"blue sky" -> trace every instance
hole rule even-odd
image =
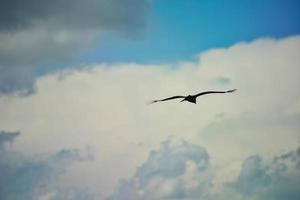
[[[109,32],[101,40],[95,52],[89,52],[80,59],[85,60],[103,62],[129,62],[148,63],[175,62],[184,59],[190,59],[197,54],[210,48],[223,47],[227,47],[238,42],[245,41],[250,41],[260,37],[265,37],[282,38],[287,36],[296,34],[300,32],[300,2],[293,0],[261,0],[243,1],[235,0],[229,1],[219,0],[215,1],[205,0],[189,0],[185,1],[179,0],[174,0],[171,2],[167,0],[154,1],[149,16],[147,29],[141,31],[139,35],[131,40]]]
[[[145,63],[175,63],[182,60],[193,60],[196,55],[208,49],[222,47],[228,47],[236,43],[250,41],[262,37],[282,38],[300,33],[300,24],[298,20],[300,17],[300,2],[296,0],[248,0],[244,1],[234,0],[230,1],[220,0],[213,1],[207,0],[172,0],[172,2],[165,0],[157,0],[152,2],[147,18],[146,24],[142,29],[135,32],[123,33],[116,31],[108,31],[104,32],[99,40],[95,41],[95,47],[82,51],[77,55],[65,60],[60,60],[41,65],[37,70],[38,74],[43,74],[46,72],[84,63],[95,63],[99,62],[112,63],[128,62]]]

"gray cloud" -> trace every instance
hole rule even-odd
[[[52,1],[41,0],[43,1],[33,0],[28,1],[14,0],[1,2],[0,15],[0,95],[14,93],[26,95],[32,93],[34,89],[35,70],[37,66],[46,63],[59,61],[70,57],[83,50],[92,47],[103,31],[112,31],[126,37],[135,37],[140,30],[145,26],[147,13],[149,6],[149,0],[90,0],[84,1],[80,0],[70,1],[72,0],[62,1],[58,0]]]
[[[71,28],[76,29],[102,27],[106,29],[127,29],[131,31],[136,29],[145,25],[145,15],[149,5],[147,0],[89,0],[85,1],[81,0],[63,0],[65,1],[57,0],[52,1],[42,0],[30,0],[25,2],[21,0],[14,0],[10,1],[6,1],[2,2],[0,12],[0,31],[14,31],[31,27],[41,24],[53,25],[59,28]]]
[[[237,189],[243,194],[248,195],[253,195],[260,189],[267,186],[271,183],[271,179],[270,175],[268,175],[265,169],[262,165],[262,160],[260,156],[256,155],[248,158],[244,161],[241,172],[235,184]]]
[[[197,200],[199,199],[208,200],[212,199],[219,200],[231,199],[236,200],[248,199],[255,200],[277,200],[284,199],[297,200],[300,196],[300,167],[300,148],[271,158],[265,158],[261,155],[253,155],[246,158],[242,165],[239,175],[232,181],[224,181],[216,191],[214,184],[216,177],[213,172],[214,166],[210,164],[208,154],[204,148],[185,142],[178,144],[172,144],[169,139],[161,145],[160,149],[151,152],[147,160],[137,170],[133,177],[128,180],[122,180],[117,188],[109,200],[127,199],[136,200],[144,199],[173,200],[179,199],[188,200]]]
[[[36,27],[30,29],[22,30],[12,33],[6,33],[0,32],[0,95],[14,93],[24,95],[32,93],[34,90],[35,69],[40,64],[62,60],[69,58],[80,51],[80,49],[84,49],[90,46],[93,40],[96,39],[98,34],[96,30],[92,31],[70,31],[66,29],[57,30],[57,29],[52,30],[48,27]]]
[[[297,150],[284,154],[275,157],[269,161],[267,159],[263,159],[262,156],[258,155],[252,156],[245,160],[242,166],[241,172],[237,180],[233,183],[233,187],[246,198],[250,197],[259,200],[266,200],[270,199],[275,200],[285,199],[296,200],[300,198],[300,167],[299,169],[300,162],[300,147]]]
[[[170,140],[168,140],[162,144],[159,150],[151,152],[146,162],[138,168],[133,178],[129,180],[125,180],[121,181],[119,186],[113,195],[109,199],[113,200],[122,199],[134,200],[135,199],[195,199],[206,199],[208,196],[208,190],[210,187],[212,178],[209,160],[209,157],[205,149],[199,146],[183,142],[179,144],[172,144]]]
[[[4,148],[5,148],[5,144],[8,143],[10,143],[11,144],[14,140],[20,133],[18,132],[13,132],[3,131],[4,130],[0,131],[0,150]]]
[[[30,156],[26,156],[19,153],[15,152],[9,147],[4,146],[6,142],[12,142],[20,134],[16,132],[8,132],[2,131],[0,134],[0,172],[1,176],[0,183],[0,198],[8,200],[19,199],[44,199],[67,199],[74,200],[93,199],[93,196],[83,189],[63,186],[59,183],[58,179],[72,163],[79,161],[90,159],[90,156],[78,150],[62,150],[52,154]]]

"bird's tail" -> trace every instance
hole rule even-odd
[[[229,90],[225,92],[228,93],[234,92],[238,89],[232,89],[234,90]]]

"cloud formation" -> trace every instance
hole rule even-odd
[[[78,149],[85,145],[91,146],[95,151],[95,162],[72,166],[65,175],[68,182],[78,186],[86,185],[100,199],[105,199],[115,188],[120,178],[130,181],[136,175],[136,166],[143,166],[150,150],[159,149],[158,145],[170,135],[207,149],[210,153],[209,162],[213,169],[213,190],[222,189],[221,195],[213,199],[229,200],[231,196],[241,199],[254,198],[253,192],[261,193],[253,184],[258,183],[265,191],[274,181],[273,174],[266,170],[264,155],[283,155],[279,152],[287,152],[299,146],[300,93],[295,88],[300,84],[298,74],[300,74],[299,62],[300,40],[299,35],[279,40],[269,38],[259,39],[249,43],[240,43],[228,48],[211,50],[200,55],[198,60],[191,62],[183,62],[176,65],[147,65],[128,63],[107,65],[103,64],[88,65],[76,70],[67,69],[62,73],[48,74],[38,79],[37,84],[39,92],[25,98],[9,97],[0,99],[0,127],[5,130],[18,130],[24,134],[15,141],[14,149],[31,154],[50,152],[57,152],[63,149]],[[236,93],[228,95],[203,96],[195,105],[187,103],[178,103],[176,100],[148,106],[146,101],[180,94],[185,95],[213,89],[224,90],[238,88]],[[164,176],[168,183],[181,186],[178,176],[173,183],[171,178]],[[251,155],[259,155],[259,157],[249,158],[240,176],[243,161]],[[239,181],[250,188],[243,187],[237,188],[234,183]],[[256,179],[251,181],[247,174],[258,174]],[[165,182],[158,179],[151,182],[155,185]],[[144,178],[150,180],[157,179],[150,175]],[[135,181],[130,188],[138,188]],[[230,187],[223,187],[224,183],[229,183]],[[154,172],[156,168],[146,168]],[[79,174],[86,174],[84,178]],[[194,168],[191,163],[191,172]]]
[[[122,181],[116,191],[109,199],[112,200],[124,199],[128,200],[149,199],[185,199],[187,198],[192,199],[196,198],[207,199],[208,193],[211,183],[211,177],[212,179],[210,168],[209,157],[205,149],[199,146],[183,142],[173,145],[169,139],[168,141],[163,142],[159,150],[151,152],[146,162],[138,168],[134,176],[130,180],[126,181],[127,180]]]
[[[35,68],[39,65],[65,59],[93,45],[103,31],[113,31],[121,35],[135,37],[138,32],[145,26],[147,13],[149,6],[148,0],[114,0],[110,1],[102,0],[90,0],[84,1],[80,0],[70,1],[72,0],[63,1],[57,0],[49,2],[44,0],[40,1],[36,0],[25,1],[17,0],[2,2],[0,10],[0,95],[15,93],[26,95],[34,91]]]
[[[88,159],[90,159],[90,155],[85,155],[81,152],[77,150],[61,150],[55,153],[42,155],[27,156],[20,153],[15,152],[12,148],[5,145],[7,142],[12,143],[13,141],[19,134],[18,132],[9,132],[1,131],[0,136],[0,172],[1,176],[0,183],[0,195],[1,199],[11,200],[16,199],[61,199],[74,200],[93,199],[92,195],[87,192],[83,189],[64,186],[59,182],[59,177],[72,163]]]
[[[278,155],[272,158],[264,158],[260,155],[255,155],[251,156],[244,161],[241,171],[236,181],[232,185],[236,192],[240,193],[245,199],[266,200],[274,200],[287,199],[296,200],[300,198],[299,186],[300,182],[300,148],[285,154]]]
[[[285,199],[297,200],[300,196],[299,187],[300,179],[300,147],[296,150],[270,158],[265,158],[261,155],[252,155],[245,159],[243,163],[239,174],[233,182],[224,182],[222,186],[218,189],[214,189],[214,164],[209,162],[209,156],[205,149],[200,146],[181,141],[179,144],[172,144],[172,140],[166,140],[157,151],[152,151],[149,155],[148,159],[139,167],[131,179],[121,181],[114,193],[108,200],[128,199],[135,200],[147,199],[164,200],[173,200],[177,199],[190,200],[196,200],[200,199],[207,200],[214,199],[218,200],[227,199],[240,200],[238,199],[265,200],[272,199],[276,200]]]
[[[149,6],[147,1],[143,0],[142,1],[136,0],[114,0],[110,1],[100,0],[90,0],[86,1],[78,0],[73,1],[69,0],[64,1],[56,0],[50,2],[45,0],[37,1],[39,0],[30,0],[25,2],[20,0],[3,1],[0,11],[0,32],[11,31],[16,31],[36,26],[40,24],[45,24],[49,26],[54,26],[58,28],[77,29],[94,29],[98,27],[115,30],[122,29],[126,29],[130,31],[136,30],[138,28],[145,25],[145,14]]]

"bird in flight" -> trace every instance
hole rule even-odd
[[[236,89],[232,89],[234,90],[222,91],[207,91],[199,93],[195,95],[181,96],[175,96],[163,99],[158,100],[154,100],[150,103],[154,103],[164,101],[180,98],[181,98],[183,99],[179,102],[187,101],[193,103],[197,104],[196,103],[196,98],[200,96],[209,94],[224,93],[231,93],[236,91]]]

